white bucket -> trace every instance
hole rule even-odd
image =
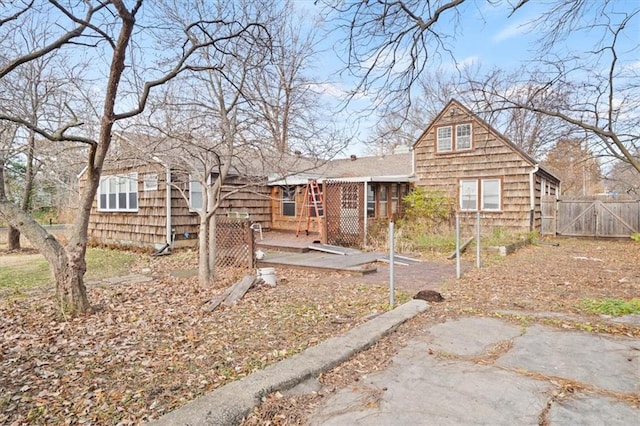
[[[262,268],[258,268],[257,270],[257,274],[258,278],[260,278],[268,285],[273,287],[276,286],[276,281],[275,268],[271,267],[266,267]]]

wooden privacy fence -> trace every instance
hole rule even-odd
[[[216,216],[216,266],[223,267],[234,267],[246,269],[252,269],[255,265],[255,242],[254,231],[251,227],[251,223],[250,219],[242,218],[233,218]]]
[[[569,236],[610,237],[624,238],[628,237],[633,233],[640,233],[640,200],[583,200],[579,199],[571,200],[557,200],[550,198],[542,200],[542,233]]]

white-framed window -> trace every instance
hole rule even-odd
[[[501,183],[500,179],[483,179],[481,184],[482,204],[482,210],[487,211],[499,211],[501,208]]]
[[[386,185],[382,184],[381,186],[380,184],[379,197],[379,217],[383,218],[387,217],[388,195],[388,189]]]
[[[296,215],[295,195],[296,191],[296,186],[281,186],[282,200],[282,215],[285,216],[295,217]]]
[[[370,183],[367,187],[367,217],[375,217],[376,213],[376,185]]]
[[[475,180],[460,180],[460,211],[476,211],[478,203],[478,181],[474,179]]]
[[[143,182],[143,190],[146,191],[156,191],[158,188],[158,175],[156,174],[144,174],[142,178]]]
[[[470,123],[466,124],[456,125],[456,140],[455,138],[456,146],[456,150],[462,150],[471,149],[472,125]]]
[[[190,176],[189,187],[189,207],[190,211],[197,211],[202,210],[203,204],[202,184],[198,181],[194,181]]]
[[[138,177],[137,173],[130,173],[121,175],[101,176],[98,192],[98,211],[132,211],[134,212],[138,210]]]
[[[437,130],[437,152],[447,152],[452,150],[452,126],[448,126],[444,127],[439,127]]]
[[[391,187],[391,213],[393,214],[397,214],[398,212],[398,202],[399,196],[398,198],[399,189],[397,184],[392,184]]]

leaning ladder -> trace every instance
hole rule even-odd
[[[323,195],[316,180],[309,180],[305,188],[304,200],[302,208],[300,212],[296,234],[296,238],[300,234],[303,222],[306,224],[305,233],[309,236],[309,231],[312,213],[313,212],[317,221],[319,233],[322,241],[323,228],[324,206]]]

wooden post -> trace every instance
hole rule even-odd
[[[243,228],[245,231],[245,235],[246,243],[248,250],[248,269],[251,270],[255,267],[255,245],[254,230],[251,228],[250,219],[246,219],[244,222]]]

